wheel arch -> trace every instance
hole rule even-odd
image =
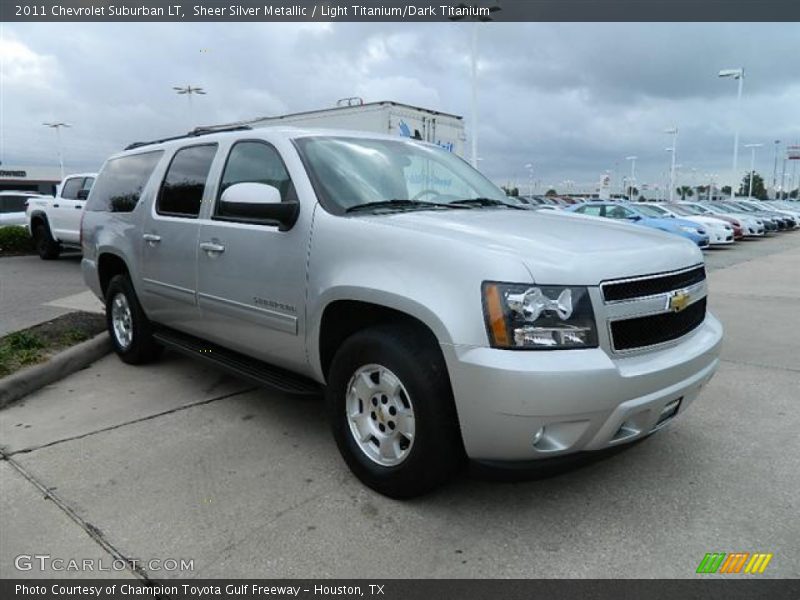
[[[317,334],[309,348],[312,353],[310,359],[313,367],[323,381],[327,380],[330,365],[337,350],[346,339],[357,332],[370,327],[393,323],[397,323],[418,329],[438,350],[444,325],[436,319],[397,303],[354,298],[340,298],[330,301],[325,305],[316,328]]]
[[[106,251],[99,254],[97,258],[97,268],[100,287],[103,297],[105,297],[106,291],[111,280],[114,276],[122,274],[130,277],[131,271],[126,261],[116,253]]]

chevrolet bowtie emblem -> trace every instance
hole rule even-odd
[[[686,291],[678,291],[673,293],[669,296],[667,308],[673,312],[680,312],[688,306],[690,299],[690,294]]]

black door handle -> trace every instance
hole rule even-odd
[[[59,204],[53,204],[54,209],[55,208],[59,207]]]

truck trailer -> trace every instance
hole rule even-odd
[[[388,134],[417,139],[433,143],[460,156],[464,156],[466,138],[463,117],[438,111],[390,101],[360,103],[317,110],[258,118],[209,127],[208,129],[225,128],[244,125],[256,128],[275,126],[291,126],[364,131],[373,133]]]

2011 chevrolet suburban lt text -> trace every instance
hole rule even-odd
[[[468,458],[485,463],[510,464],[617,446],[647,436],[687,409],[718,366],[723,327],[706,309],[707,283],[701,251],[691,242],[659,231],[577,215],[528,211],[508,204],[501,190],[461,159],[436,145],[375,134],[275,128],[193,132],[185,137],[134,145],[107,160],[90,194],[82,225],[83,273],[88,286],[105,302],[110,335],[119,358],[133,365],[155,360],[165,344],[285,391],[317,393],[323,387],[335,441],[350,469],[367,485],[394,498],[421,494],[444,481]]]

